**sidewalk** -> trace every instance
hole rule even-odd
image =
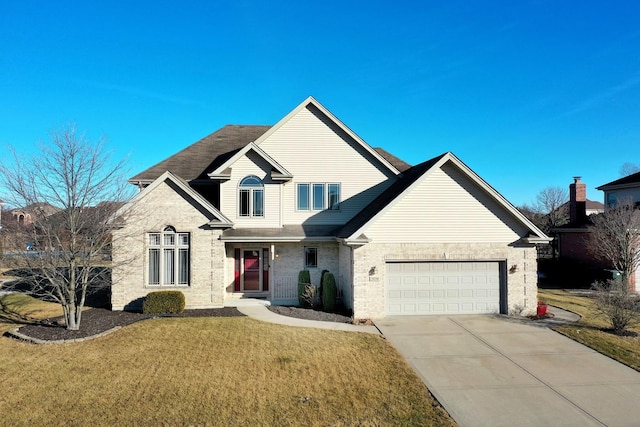
[[[302,327],[357,332],[362,332],[374,334],[380,334],[379,330],[374,326],[357,325],[342,323],[309,320],[290,317],[277,314],[271,311],[267,308],[268,302],[266,301],[251,299],[240,299],[236,301],[227,301],[224,306],[231,306],[235,307],[242,313],[257,320],[278,324],[297,327]]]

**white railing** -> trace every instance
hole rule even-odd
[[[284,300],[297,300],[297,282],[296,278],[289,276],[282,277],[277,277],[275,280],[275,285],[273,291],[273,301]]]

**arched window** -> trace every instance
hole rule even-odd
[[[261,180],[257,176],[251,175],[242,179],[239,184],[238,193],[238,215],[242,217],[264,217],[264,186]]]
[[[149,257],[149,271],[148,284],[153,285],[176,286],[184,286],[189,285],[190,255],[189,256],[190,238],[189,233],[176,232],[175,228],[171,226],[166,226],[161,233],[156,232],[148,233]]]

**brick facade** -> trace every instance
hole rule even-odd
[[[205,226],[211,218],[195,207],[188,196],[168,183],[163,183],[145,197],[137,202],[126,216],[126,228],[121,228],[113,232],[113,264],[118,267],[113,269],[112,286],[112,309],[117,310],[136,308],[141,305],[141,299],[150,292],[158,290],[179,290],[185,294],[187,308],[199,308],[222,307],[224,303],[225,251],[223,242],[218,239],[222,231]],[[172,226],[179,232],[190,232],[190,286],[148,286],[148,257],[147,232],[161,232],[166,226]]]
[[[393,260],[442,261],[501,261],[506,267],[507,310],[509,314],[520,315],[535,314],[537,301],[537,253],[535,247],[516,247],[498,243],[440,244],[379,244],[371,243],[354,250],[353,309],[355,318],[377,318],[385,316],[385,304],[386,262]],[[374,267],[376,280],[372,281],[370,277]]]

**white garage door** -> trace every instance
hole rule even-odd
[[[386,314],[391,315],[465,314],[484,313],[498,313],[500,309],[500,267],[498,262],[406,262],[404,263],[388,263],[386,275]]]

